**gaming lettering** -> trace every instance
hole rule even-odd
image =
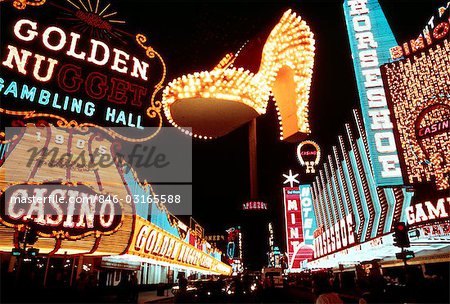
[[[413,225],[431,221],[436,221],[449,219],[450,207],[450,197],[443,197],[436,200],[435,202],[431,201],[427,201],[415,204],[410,206],[406,209],[407,219],[409,225]]]

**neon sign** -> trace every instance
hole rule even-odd
[[[309,174],[315,173],[316,171],[315,167],[319,164],[321,152],[320,148],[316,142],[309,140],[307,140],[300,143],[297,147],[297,157],[301,165],[306,167],[306,173]]]
[[[71,185],[40,184],[38,185],[15,185],[10,187],[4,192],[5,202],[1,209],[0,222],[5,225],[12,227],[22,224],[27,224],[28,220],[33,221],[41,236],[48,236],[72,239],[90,233],[99,235],[106,234],[112,234],[118,230],[122,221],[122,211],[120,205],[115,203],[111,200],[99,200],[100,196],[87,186],[81,185]]]
[[[231,264],[232,262],[233,259],[242,255],[241,238],[240,227],[236,228],[232,227],[227,230],[226,229],[227,235],[227,256]],[[237,252],[236,248],[236,244],[238,244],[239,248],[239,252]]]
[[[312,190],[310,185],[299,185],[300,193],[300,197],[301,209],[302,221],[303,235],[305,244],[309,245],[313,245],[313,233],[317,228],[316,217],[315,217],[313,201],[312,196]]]
[[[379,65],[389,60],[389,47],[397,45],[383,12],[377,0],[345,0],[344,5],[344,10],[352,53],[360,100],[371,160],[372,160],[375,181],[378,186],[398,185],[402,184],[402,176],[393,132],[393,128],[383,86]]]
[[[414,225],[422,223],[426,223],[432,221],[441,221],[449,219],[450,207],[450,196],[446,195],[439,198],[433,200],[429,200],[422,202],[417,203],[407,207],[406,212],[407,220],[409,225]]]
[[[313,223],[308,220],[304,224],[301,217],[305,217],[305,219],[311,215],[307,209],[303,210],[302,208],[299,188],[285,187],[283,190],[284,197],[285,227],[287,248],[286,252],[288,260],[289,269],[294,270],[301,268],[301,262],[313,257],[313,247],[305,239],[304,232],[305,228],[303,225],[312,227]],[[309,205],[306,198],[307,196],[305,189],[303,195],[305,199],[304,205],[305,209]],[[310,238],[309,231],[307,237]]]
[[[450,48],[449,42],[447,39],[414,58],[409,58],[382,66],[383,78],[386,84],[390,106],[395,118],[397,137],[402,154],[402,165],[405,175],[405,183],[412,184],[432,182],[440,190],[450,188],[449,180],[450,168],[448,164],[450,160],[449,138],[450,134],[449,122],[450,116],[450,95],[444,95],[443,92],[450,92],[450,87],[445,80],[450,76],[448,71]]]
[[[397,60],[407,56],[413,55],[426,48],[440,42],[443,38],[448,38],[450,28],[448,16],[448,8],[450,4],[449,1],[445,7],[441,7],[438,9],[438,13],[436,17],[432,16],[422,33],[416,38],[403,43],[390,49],[391,58],[394,60]]]
[[[267,203],[259,201],[250,201],[252,202],[247,202],[243,204],[243,210],[267,210]]]
[[[0,168],[0,193],[4,202],[0,209],[0,230],[3,236],[0,241],[0,250],[9,250],[18,244],[14,235],[32,222],[40,238],[36,245],[42,253],[69,254],[95,254],[100,255],[121,254],[126,251],[134,226],[135,208],[134,204],[126,204],[126,198],[131,192],[124,180],[122,167],[115,163],[99,171],[99,166],[94,166],[88,170],[84,169],[83,160],[79,156],[86,153],[94,157],[92,152],[98,149],[102,151],[91,161],[96,161],[104,156],[112,157],[112,142],[87,130],[76,132],[65,128],[45,127],[34,128],[30,126],[18,129],[22,131],[13,142]],[[71,166],[57,166],[50,162],[42,162],[40,157],[29,159],[28,155],[30,147],[36,147],[39,151],[46,147],[50,150],[63,146],[68,155],[69,149],[74,158]],[[65,144],[61,146],[61,139],[65,139]],[[38,130],[41,137],[35,136]],[[80,239],[81,243],[71,242]],[[85,144],[80,146],[81,139]]]
[[[343,218],[327,229],[318,231],[314,240],[314,257],[317,258],[351,246],[356,243],[356,240],[353,227],[354,223],[352,214],[348,214]]]
[[[106,17],[117,13],[98,15],[108,10],[109,6],[94,10],[68,2],[69,8],[53,1],[47,1],[46,5],[18,10],[4,2],[1,9],[2,47],[0,62],[0,93],[3,101],[0,111],[4,125],[9,125],[11,120],[18,119],[33,122],[44,120],[62,127],[88,127],[97,126],[113,137],[131,141],[147,140],[156,134],[144,134],[144,126],[161,126],[161,103],[155,100],[156,95],[162,87],[165,76],[165,65],[161,56],[151,47],[146,45],[146,38],[143,34],[132,35],[115,26],[125,22]],[[73,17],[81,25],[76,27],[71,22],[54,24],[36,17],[42,14],[56,16],[62,12]],[[141,130],[137,138],[130,138],[110,128],[126,126]],[[28,5],[32,6],[34,2],[26,1]]]
[[[211,256],[186,242],[182,241],[165,231],[144,219],[138,218],[134,235],[128,253],[172,264],[191,267],[199,269],[207,269],[220,274],[231,274],[231,267],[215,259]]]

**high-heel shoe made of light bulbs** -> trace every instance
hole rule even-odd
[[[308,118],[308,104],[314,60],[314,42],[313,35],[307,23],[289,9],[284,14],[268,36],[262,48],[261,61],[256,74],[238,64],[240,54],[227,54],[213,70],[184,75],[170,82],[163,91],[163,104],[165,114],[170,123],[179,128],[185,133],[198,138],[210,139],[222,136],[255,118],[265,113],[270,96],[273,95],[276,105],[280,122],[280,139],[295,142],[302,140],[310,132]],[[186,130],[189,126],[193,131]]]

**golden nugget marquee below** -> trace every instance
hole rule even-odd
[[[88,169],[85,163],[77,162],[69,167],[45,161],[37,157],[30,162],[28,147],[36,147],[39,152],[46,146],[50,150],[59,146],[58,139],[71,139],[66,148],[71,147],[72,159],[79,159],[84,152],[97,150],[102,151],[96,158],[111,156],[113,142],[95,132],[60,129],[52,127],[37,127],[29,125],[25,128],[20,128],[23,132],[15,136],[4,155],[0,169],[0,180],[1,194],[6,199],[0,214],[0,251],[10,254],[12,249],[20,246],[17,240],[18,233],[30,226],[30,219],[39,239],[32,247],[39,250],[40,254],[57,257],[64,256],[82,255],[86,257],[114,255],[111,260],[125,262],[147,262],[153,265],[163,265],[202,273],[219,274],[229,274],[232,268],[220,261],[221,253],[199,236],[193,236],[194,232],[168,212],[164,205],[144,206],[136,206],[125,198],[135,195],[152,195],[151,185],[146,184],[142,185],[137,181],[133,169],[127,172],[125,163],[99,168],[97,159],[91,159],[96,165]],[[65,196],[64,202],[58,205],[51,203],[50,213],[44,206],[44,194],[48,197]],[[94,210],[87,199],[76,205],[71,198],[84,197],[93,197]],[[106,199],[100,203],[98,196],[117,198],[108,202]],[[20,204],[21,200],[33,198],[32,203]],[[151,221],[141,218],[149,213]],[[76,147],[82,142],[87,142],[83,148]],[[110,258],[106,258],[104,264],[109,265]],[[172,231],[168,232],[163,227],[170,227]]]

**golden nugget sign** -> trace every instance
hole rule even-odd
[[[151,223],[140,218],[138,219],[133,240],[129,250],[129,253],[152,259],[154,259],[172,263],[225,274],[229,274],[231,270],[230,266],[216,260],[211,256],[159,228]]]
[[[161,119],[160,108],[161,104],[155,100],[155,95],[161,88],[165,75],[165,65],[160,55],[151,47],[145,45],[146,37],[140,34],[132,35],[122,29],[124,21],[110,18],[118,13],[111,10],[110,5],[97,0],[96,9],[86,5],[78,5],[71,2],[47,1],[44,6],[29,6],[22,10],[18,10],[8,3],[2,3],[0,17],[2,36],[0,67],[0,96],[2,100],[0,111],[3,119],[13,120],[17,119],[29,121],[46,120],[50,122],[57,122],[59,126],[74,126],[131,127],[142,130],[146,126],[158,126]],[[121,137],[114,131],[108,129],[108,133]]]

